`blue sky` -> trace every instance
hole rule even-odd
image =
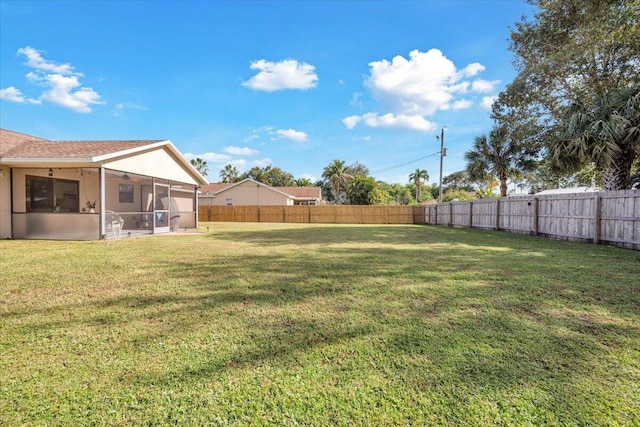
[[[474,137],[490,131],[489,104],[513,77],[512,55],[508,50],[509,27],[534,10],[520,0],[434,1],[296,1],[222,1],[0,1],[0,127],[54,140],[145,139],[170,139],[187,158],[203,157],[209,165],[208,181],[218,182],[220,168],[231,163],[242,172],[254,166],[272,165],[301,178],[320,179],[323,168],[335,159],[365,164],[376,179],[404,184],[417,167],[429,170],[430,182],[438,182],[440,142],[436,138],[444,127],[448,155],[444,160],[444,175],[464,169],[464,152],[470,149]]]

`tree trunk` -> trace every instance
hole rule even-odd
[[[501,197],[506,197],[507,195],[507,180],[506,175],[502,174],[499,175],[500,185],[500,193]]]
[[[604,169],[603,173],[604,187],[605,191],[613,191],[622,190],[630,188],[631,180],[631,168],[633,163],[634,157],[631,152],[626,151],[615,156],[610,166]]]

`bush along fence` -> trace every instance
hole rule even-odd
[[[482,199],[465,202],[449,202],[425,207],[425,224],[432,224],[496,230],[591,243],[612,245],[631,249],[640,250],[640,190],[625,190],[625,191],[534,196],[519,196],[495,199]]]
[[[199,221],[255,222],[298,223],[331,223],[354,224],[424,224],[424,208],[420,206],[359,206],[349,205],[295,206],[215,206],[199,205]]]

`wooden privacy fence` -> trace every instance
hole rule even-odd
[[[352,205],[300,206],[212,206],[200,205],[199,210],[199,221],[257,222],[294,223],[333,223],[356,224],[424,224],[424,208],[417,206],[356,206]]]
[[[449,202],[425,207],[425,223],[430,224],[466,227],[497,230],[600,244],[608,244],[626,248],[640,250],[640,190],[626,190],[624,191],[597,193],[583,193],[536,196],[519,196],[496,199],[482,199],[466,202]]]

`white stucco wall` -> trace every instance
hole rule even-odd
[[[162,147],[150,151],[138,154],[131,157],[105,162],[104,167],[111,169],[144,175],[195,185],[199,184],[185,168],[166,150]]]

